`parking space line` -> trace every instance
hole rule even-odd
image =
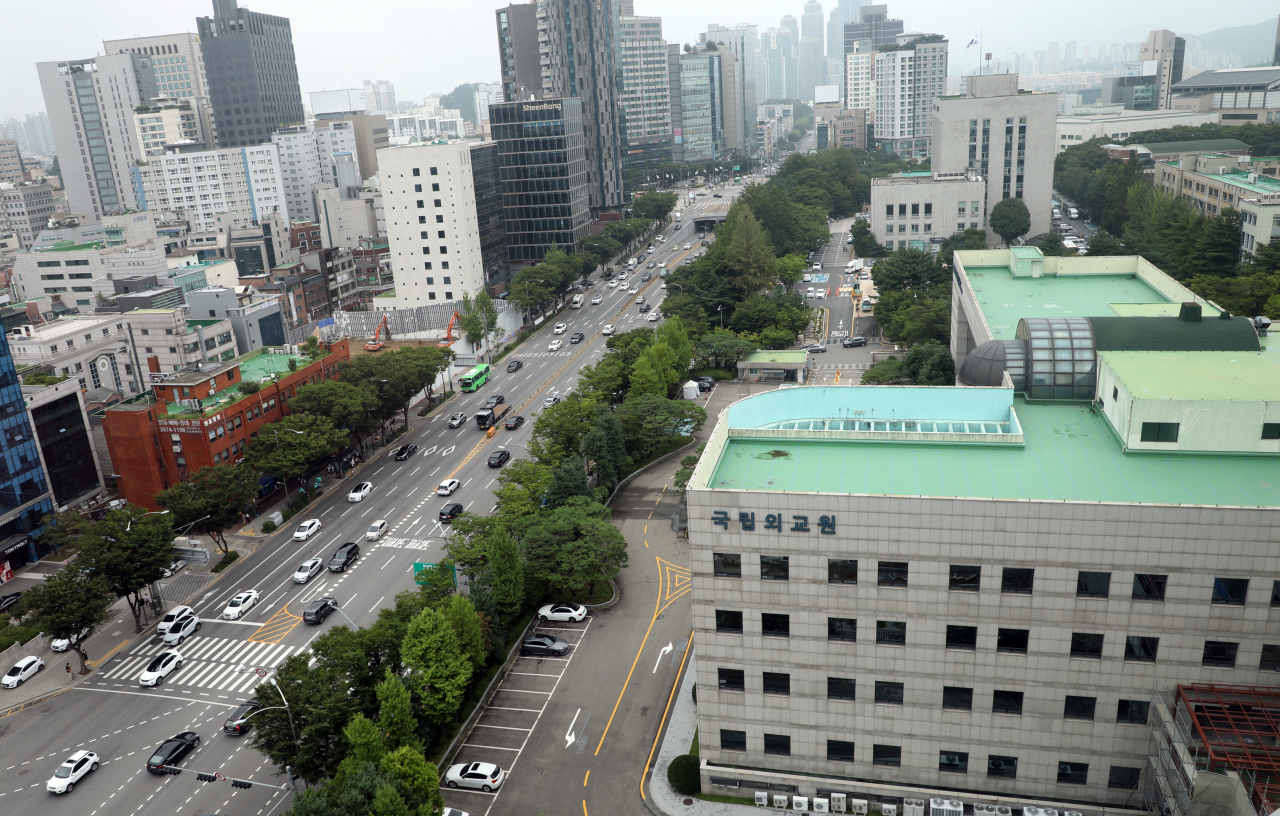
[[[504,730],[523,731],[527,732],[533,729],[500,726],[477,723],[475,727],[483,727]]]
[[[492,746],[468,743],[464,743],[462,747],[472,747],[493,750],[504,750],[518,753],[522,750],[519,748],[507,748],[496,746]]]

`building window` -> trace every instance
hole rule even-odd
[[[1259,670],[1280,671],[1280,646],[1276,645],[1263,645],[1261,655]]]
[[[979,592],[981,566],[963,566],[951,565],[949,576],[949,590]]]
[[[1068,695],[1065,700],[1064,713],[1064,718],[1070,719],[1093,720],[1096,706],[1096,698]]]
[[[766,733],[763,735],[764,741],[764,753],[768,755],[791,756],[790,736],[786,735],[779,735]]]
[[[1245,603],[1249,581],[1248,579],[1219,578],[1214,578],[1212,597],[1212,604],[1241,605]]]
[[[1125,724],[1146,724],[1148,720],[1149,702],[1128,700],[1121,699],[1118,704],[1116,723]]]
[[[989,755],[987,777],[1016,778],[1018,760],[1014,757]]]
[[[1135,574],[1132,592],[1132,599],[1136,600],[1159,601],[1164,601],[1168,575],[1142,574]]]
[[[762,635],[766,637],[789,637],[789,615],[785,614],[766,613],[762,613],[761,617],[762,625]]]
[[[1141,773],[1141,768],[1134,767],[1112,766],[1109,771],[1108,788],[1135,790],[1138,786]]]
[[[1280,423],[1263,423],[1262,430],[1261,439],[1266,440],[1280,440]]]
[[[438,183],[433,183],[432,186],[432,191],[435,192],[439,192],[440,190],[440,184]]]
[[[855,746],[854,742],[834,740],[827,740],[827,761],[854,762]]]
[[[906,587],[908,583],[908,562],[892,562],[880,561],[878,565],[878,585],[892,587]]]
[[[1001,592],[1015,594],[1031,594],[1034,580],[1034,569],[1024,568],[1007,568],[1003,568]]]
[[[1090,658],[1101,659],[1104,635],[1091,633],[1072,633],[1070,651],[1070,656],[1074,658]]]
[[[943,772],[960,773],[967,773],[969,753],[965,752],[945,751],[939,751],[939,771]]]
[[[976,650],[977,632],[977,626],[948,625],[946,629],[946,649],[957,649]]]
[[[1087,784],[1088,763],[1084,763],[1059,761],[1058,766],[1057,782],[1064,784],[1070,784],[1083,785]]]
[[[1007,653],[1028,653],[1029,630],[1021,629],[1011,629],[999,628],[997,638],[997,651]]]
[[[851,584],[857,584],[857,559],[828,559],[828,583]]]
[[[741,555],[736,553],[732,554],[724,553],[713,553],[714,575],[717,577],[726,577],[741,578]]]
[[[997,689],[993,693],[993,713],[1021,715],[1022,711],[1024,693]]]
[[[856,700],[856,681],[851,678],[843,678],[827,677],[827,695],[828,699],[844,700]]]
[[[1154,663],[1156,659],[1156,653],[1160,648],[1160,638],[1152,637],[1139,637],[1130,635],[1124,639],[1124,660],[1136,660],[1142,663]]]
[[[775,580],[786,581],[789,577],[789,556],[774,556],[760,555],[761,579],[766,580]]]
[[[875,703],[880,704],[902,705],[904,698],[904,684],[900,682],[880,681],[875,681]]]
[[[747,748],[745,731],[720,729],[720,737],[721,749],[728,751],[738,751],[745,752]]]
[[[1270,605],[1274,607],[1280,606],[1280,580],[1273,581],[1273,586]]]
[[[721,690],[745,691],[745,670],[718,668],[718,688]]]
[[[743,631],[743,613],[740,611],[733,611],[715,610],[716,626],[716,631],[720,633],[726,633],[741,634]]]
[[[958,687],[950,687],[944,686],[943,693],[942,708],[949,710],[963,710],[967,711],[972,710],[973,689],[970,688]]]
[[[905,646],[906,632],[906,621],[877,621],[876,628],[876,644]]]
[[[790,695],[790,678],[789,674],[783,673],[763,672],[763,691],[765,694],[782,695]]]
[[[421,175],[420,174],[420,168],[412,168],[412,175],[416,177]]]
[[[856,619],[849,619],[828,617],[828,640],[835,641],[856,642]]]
[[[1109,588],[1111,573],[1107,572],[1091,572],[1079,571],[1077,581],[1076,597],[1090,597],[1105,598],[1109,597]]]
[[[1238,643],[1230,642],[1206,641],[1202,657],[1202,665],[1214,667],[1234,668],[1238,650]]]
[[[437,168],[435,167],[431,167],[429,173],[433,176],[438,175]]]
[[[873,745],[873,764],[882,766],[901,767],[901,746]]]
[[[1178,437],[1179,423],[1166,423],[1144,422],[1141,428],[1141,442],[1177,443]]]

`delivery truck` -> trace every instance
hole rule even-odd
[[[492,408],[483,409],[476,412],[475,417],[478,428],[482,430],[486,430],[499,424],[512,407],[510,404],[501,404]]]

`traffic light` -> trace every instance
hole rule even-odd
[[[161,769],[164,773],[168,774],[177,775],[182,773],[182,769],[170,766],[162,766]]]
[[[197,774],[197,780],[204,782],[211,782],[216,781],[215,775],[207,773],[199,772]]]
[[[232,787],[248,789],[252,787],[252,783],[243,780],[233,779],[231,780]]]

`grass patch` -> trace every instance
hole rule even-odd
[[[743,805],[755,807],[754,798],[718,795],[714,794],[696,793],[691,796],[697,799],[710,802]]]
[[[694,734],[690,749],[688,753],[696,758],[700,758],[699,750],[698,731],[695,727],[695,734]]]
[[[613,588],[610,582],[606,581],[595,585],[594,591],[589,596],[581,593],[576,597],[565,591],[549,593],[545,599],[545,603],[553,603],[565,601],[583,604],[601,604],[610,600],[613,596]]]
[[[11,615],[0,615],[0,652],[8,648],[15,643],[25,644],[40,634],[40,627],[33,624],[23,624],[13,625]]]
[[[218,573],[224,570],[236,561],[240,554],[235,550],[229,550],[222,558],[212,569],[211,572]]]

